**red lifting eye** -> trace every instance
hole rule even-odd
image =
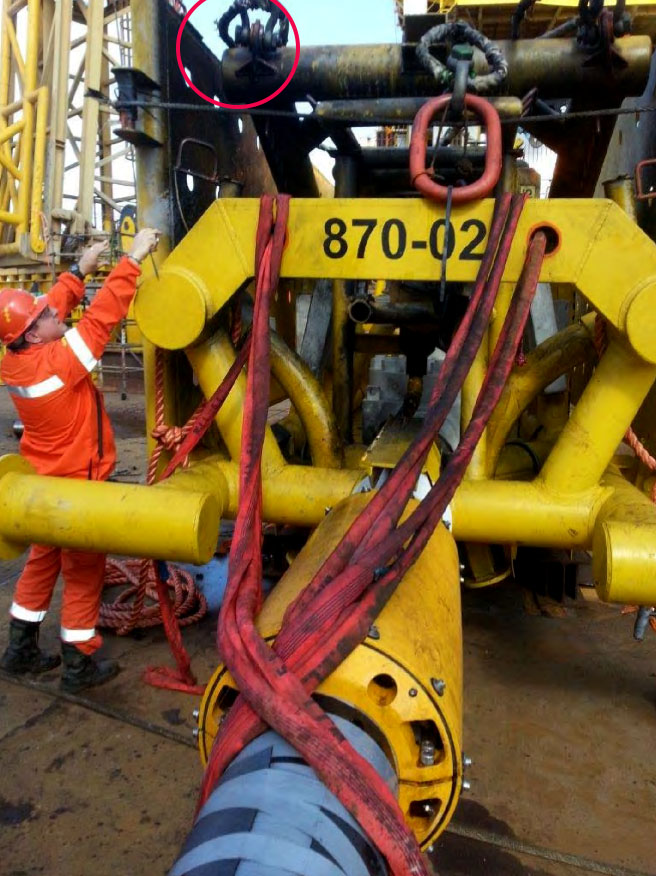
[[[486,128],[487,141],[485,165],[482,176],[472,184],[452,190],[452,204],[461,204],[484,198],[491,194],[500,177],[502,168],[502,150],[501,125],[498,113],[489,101],[474,95],[466,94],[464,98],[465,106],[477,115]],[[414,120],[410,148],[410,173],[412,184],[425,196],[439,202],[447,202],[448,188],[437,183],[430,177],[430,172],[426,167],[427,133],[429,125],[438,112],[446,107],[452,99],[448,94],[431,99],[421,109]]]

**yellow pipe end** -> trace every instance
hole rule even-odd
[[[135,317],[140,329],[150,342],[164,349],[171,350],[183,349],[196,342],[204,330],[208,315],[208,293],[199,285],[197,277],[184,268],[171,266],[161,271],[159,278],[152,277],[141,286],[136,297],[134,308]]]
[[[624,604],[652,606],[656,604],[656,580],[654,576],[654,565],[656,558],[656,518],[653,524],[637,524],[630,520],[608,520],[597,526],[593,540],[593,574],[598,595],[603,601]]]
[[[21,457],[3,457],[0,468],[0,556],[7,558],[19,556],[28,544],[50,544],[66,549],[204,564],[210,560],[216,548],[225,492],[222,488],[210,493],[213,483],[201,490],[194,489],[196,477],[185,478],[183,473],[177,483],[173,478],[164,486],[147,487],[139,485],[38,476],[29,473],[15,462]]]
[[[654,344],[654,338],[656,334],[656,283],[651,283],[642,289],[631,303],[629,307],[626,319],[626,330],[629,341],[636,352],[647,362],[656,365],[656,348]]]
[[[27,475],[34,474],[34,470],[30,463],[18,454],[8,454],[0,457],[0,483],[5,475],[13,473],[23,474]],[[12,560],[18,558],[27,548],[26,544],[8,539],[0,532],[0,560]]]

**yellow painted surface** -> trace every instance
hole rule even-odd
[[[288,242],[282,264],[282,276],[293,278],[373,279],[379,278],[434,282],[441,274],[440,249],[444,234],[444,207],[422,199],[342,200],[293,199],[291,203]],[[525,207],[503,279],[512,284],[519,279],[529,233],[544,223],[559,230],[560,248],[546,259],[541,276],[543,282],[572,283],[613,326],[625,332],[633,301],[651,300],[651,287],[656,287],[656,245],[611,201],[601,200],[529,200]],[[138,292],[135,311],[142,332],[152,341],[170,349],[182,348],[197,341],[206,323],[253,273],[255,237],[259,208],[257,199],[217,200],[166,261],[157,279],[146,280]],[[447,277],[454,282],[474,282],[490,226],[493,202],[489,200],[454,208],[452,218],[456,241],[452,256],[447,260]],[[631,317],[629,338],[641,357],[656,364],[656,345],[648,344],[648,329],[634,326],[640,319]],[[368,221],[367,227],[352,223]]]
[[[612,470],[604,477],[604,484],[614,490],[601,509],[595,530],[593,545],[593,572],[598,595],[606,601],[650,606],[656,604],[656,578],[654,571],[656,560],[656,505],[625,480],[617,470]]]
[[[65,548],[201,563],[208,562],[215,551],[222,508],[217,497],[221,494],[220,472],[209,467],[201,472],[180,472],[164,484],[154,487],[108,482],[98,482],[40,476],[28,473],[32,468],[19,456],[10,455],[0,458],[0,552],[3,558],[20,555],[30,543],[50,544]]]

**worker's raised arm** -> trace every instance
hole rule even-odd
[[[55,309],[60,320],[64,320],[81,301],[85,291],[84,276],[97,273],[100,257],[108,249],[108,241],[103,241],[86,248],[82,253],[78,262],[79,275],[68,272],[63,272],[47,294],[49,306]]]
[[[97,361],[102,355],[114,328],[127,314],[131,302],[135,294],[137,280],[140,274],[140,263],[148,254],[156,249],[159,232],[145,228],[136,235],[129,255],[124,257],[112,271],[77,325],[66,333],[62,339],[60,351],[57,355],[59,366],[66,365],[69,378],[76,380],[84,377],[95,368]]]

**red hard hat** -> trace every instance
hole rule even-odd
[[[36,298],[25,290],[6,288],[0,291],[0,340],[6,345],[10,344],[19,338],[40,315],[48,305],[47,295]]]

